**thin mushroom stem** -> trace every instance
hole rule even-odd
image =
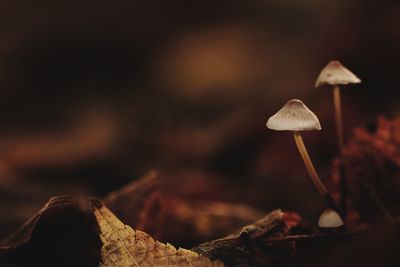
[[[335,118],[337,131],[338,147],[339,155],[342,156],[344,144],[343,130],[343,126],[342,111],[341,104],[340,89],[339,85],[334,85],[333,90],[334,107],[335,113]]]
[[[321,181],[318,174],[317,173],[311,160],[308,153],[303,141],[302,136],[300,132],[293,132],[295,141],[300,154],[303,160],[307,170],[311,178],[319,193],[324,197],[328,194],[328,192],[326,188]]]
[[[346,176],[343,155],[344,144],[343,125],[342,111],[341,104],[340,89],[339,85],[333,85],[333,97],[334,103],[335,117],[337,133],[338,146],[339,160],[339,173],[340,193],[341,191],[340,198],[340,205],[343,217],[346,218],[346,201],[347,195],[346,180]]]
[[[294,131],[293,133],[296,144],[300,154],[303,160],[307,170],[311,178],[319,193],[323,196],[327,203],[329,207],[335,210],[336,211],[338,211],[338,209],[335,202],[331,196],[329,194],[326,188],[323,184],[319,177],[311,160],[308,153],[303,141],[302,136],[300,132]]]

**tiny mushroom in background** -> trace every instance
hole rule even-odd
[[[346,212],[346,184],[345,169],[343,161],[343,151],[344,145],[343,126],[342,111],[341,104],[340,89],[339,85],[356,84],[362,81],[353,73],[345,67],[338,61],[334,60],[329,63],[328,65],[323,68],[318,77],[315,84],[315,88],[325,84],[333,85],[333,93],[335,116],[338,144],[338,150],[340,163],[340,187],[341,195],[340,204],[343,215],[345,216]]]
[[[309,174],[318,191],[325,199],[330,208],[337,210],[336,204],[335,203],[329,194],[326,188],[321,181],[315,169],[304,144],[301,133],[302,131],[317,130],[321,130],[321,126],[317,117],[301,100],[293,99],[285,103],[287,104],[274,115],[268,119],[266,126],[270,129],[280,131],[292,131],[294,136],[295,142]]]
[[[321,228],[327,229],[328,228],[336,228],[343,227],[344,225],[344,223],[342,219],[338,213],[334,210],[329,208],[323,212],[319,218],[318,225]]]
[[[358,77],[345,67],[338,61],[331,61],[328,65],[323,68],[318,77],[315,84],[315,88],[325,84],[333,85],[333,97],[334,101],[335,117],[337,129],[337,134],[339,150],[340,155],[342,153],[344,144],[343,131],[342,114],[340,93],[340,89],[339,85],[356,84],[362,82]]]

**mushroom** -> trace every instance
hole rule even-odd
[[[329,207],[333,209],[337,209],[335,202],[333,201],[326,188],[321,181],[310,158],[303,141],[301,133],[302,131],[317,130],[322,130],[317,116],[300,100],[296,99],[292,99],[286,103],[284,107],[280,109],[277,113],[268,119],[266,126],[270,129],[280,131],[292,131],[297,147],[312,181],[321,195],[325,198]]]
[[[338,213],[334,210],[329,208],[323,212],[319,218],[318,222],[318,226],[321,228],[338,228],[343,226],[344,224],[343,220],[342,219]]]
[[[318,87],[325,84],[333,85],[333,93],[335,113],[335,117],[337,129],[337,133],[339,153],[341,155],[343,151],[344,142],[343,133],[342,111],[341,106],[340,89],[339,85],[343,85],[361,83],[361,81],[358,77],[345,67],[338,61],[331,61],[328,65],[323,68],[318,77],[314,86]]]
[[[316,81],[315,86],[318,87],[325,84],[333,85],[333,94],[335,115],[336,127],[337,131],[338,149],[340,163],[340,187],[341,194],[340,205],[344,216],[346,212],[346,183],[345,170],[343,160],[343,151],[344,145],[343,126],[342,111],[341,104],[340,89],[339,85],[343,85],[360,83],[361,81],[358,77],[345,67],[338,61],[331,61],[328,65],[323,68]]]

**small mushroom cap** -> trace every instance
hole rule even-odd
[[[280,131],[298,131],[317,130],[321,130],[320,122],[315,114],[300,100],[296,99],[292,99],[285,104],[277,113],[268,119],[266,126],[270,129]]]
[[[340,227],[344,225],[343,221],[340,216],[335,210],[329,208],[325,210],[321,215],[318,222],[319,227],[324,228],[333,228]]]
[[[317,87],[324,84],[336,85],[341,84],[350,84],[361,83],[361,80],[353,73],[345,67],[338,61],[331,61],[328,65],[323,68],[318,77],[315,84],[315,87]]]

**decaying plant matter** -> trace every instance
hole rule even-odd
[[[5,238],[1,244],[0,251],[0,264],[9,264],[15,266],[97,266],[99,261],[101,241],[96,231],[94,216],[82,210],[75,199],[70,196],[58,196],[50,199],[38,213],[25,223],[16,232]]]
[[[101,254],[102,262],[101,260],[100,267],[150,266],[160,266],[158,267],[171,266],[216,267],[224,265],[220,262],[212,262],[207,258],[189,250],[183,249],[177,249],[169,244],[164,244],[154,240],[147,234],[139,230],[134,230],[130,227],[124,224],[98,199],[92,198],[90,201],[93,211],[100,229],[100,237],[103,243]]]
[[[182,243],[182,237],[197,232],[198,241],[205,237],[216,236],[224,232],[231,232],[262,217],[263,213],[257,209],[233,203],[213,202],[192,204],[164,193],[160,189],[159,172],[152,171],[143,177],[119,191],[114,192],[105,198],[105,202],[110,204],[126,218],[130,221],[132,226],[148,227],[149,232],[164,238],[171,237],[174,242]],[[0,261],[17,266],[66,266],[97,266],[101,256],[100,250],[101,240],[96,230],[98,226],[92,213],[84,209],[70,196],[53,197],[32,219],[27,222],[15,233],[5,239],[0,250]],[[182,261],[181,265],[168,265],[171,266],[186,266],[183,251],[190,257],[195,255],[186,250],[177,250],[178,255]],[[92,199],[97,222],[101,216],[95,204],[100,202]],[[204,228],[205,226],[217,225],[216,229]],[[173,251],[171,246],[166,246],[169,252]],[[135,233],[144,233],[138,229]],[[159,217],[152,217],[157,213]],[[115,224],[120,225],[118,219]],[[105,214],[111,214],[106,210]],[[104,234],[100,237],[105,238]],[[169,231],[170,228],[176,228]]]
[[[178,195],[174,192],[165,188],[166,178],[162,172],[152,170],[141,178],[129,184],[121,189],[110,193],[103,200],[106,205],[122,220],[136,229],[151,233],[155,238],[188,247],[194,245],[191,240],[196,240],[199,242],[204,242],[224,235],[228,235],[244,225],[250,224],[260,218],[265,214],[261,210],[242,204],[217,201],[196,201],[184,198]]]
[[[191,250],[175,249],[171,244],[163,244],[154,240],[147,234],[139,230],[134,230],[120,221],[100,200],[92,198],[90,202],[93,209],[93,214],[82,211],[74,199],[69,196],[53,197],[41,210],[18,231],[4,242],[0,250],[0,263],[16,266],[95,266],[99,264],[104,267],[117,266],[125,267],[134,266],[224,266],[221,261],[210,261],[206,256],[210,255],[235,264],[241,262],[247,266],[251,266],[253,261],[248,255],[244,258],[227,256],[245,249],[247,245],[255,243],[267,237],[281,237],[288,233],[291,227],[298,224],[300,217],[292,213],[285,213],[281,211],[275,211],[267,215],[255,223],[243,228],[239,234],[235,234],[219,240],[212,241],[208,244],[219,244],[215,247],[205,244],[199,246]],[[262,258],[262,262],[275,260],[275,255],[266,253]],[[98,226],[100,235],[94,231]],[[249,253],[243,250],[244,255]],[[100,250],[100,237],[102,249]],[[75,243],[70,244],[72,239]]]
[[[350,209],[349,218],[350,227],[357,228],[367,224],[375,226],[385,223],[395,224],[399,222],[400,212],[400,132],[400,118],[398,115],[393,117],[387,117],[381,116],[368,128],[355,128],[353,137],[349,141],[344,152],[344,156],[347,163],[347,169],[349,196],[349,205]],[[339,181],[339,162],[334,165],[333,175],[330,186],[333,190],[338,191]]]
[[[312,266],[353,266],[357,263],[379,262],[385,266],[397,261],[396,253],[390,252],[397,247],[400,233],[393,228],[376,229],[372,232],[345,233],[341,232],[325,233],[314,227],[310,227],[295,213],[277,210],[264,215],[258,220],[225,237],[212,240],[196,246],[189,250],[175,249],[171,246],[154,241],[150,236],[139,230],[134,230],[120,221],[98,200],[92,199],[93,213],[80,207],[76,201],[68,195],[53,198],[30,220],[18,231],[5,241],[0,249],[0,266],[99,266],[102,258],[102,266],[137,266],[132,262],[133,258],[139,266],[154,266],[155,260],[161,266],[209,266],[213,264],[229,266],[295,266],[303,265]],[[156,191],[152,186],[156,173],[152,172],[142,179],[106,198],[105,201],[120,205],[130,197],[133,202],[127,206],[126,213],[133,212],[142,216],[133,216],[138,222],[150,220],[152,212],[146,203]],[[379,132],[392,124],[386,120],[380,120]],[[376,244],[385,247],[385,251],[377,250],[371,251],[370,247],[375,248]],[[167,265],[163,265],[166,261],[166,253],[170,253],[170,260]],[[181,228],[179,224],[170,224],[169,227]],[[193,217],[192,224],[196,224],[199,218]],[[130,253],[126,246],[134,246]],[[152,252],[145,257],[144,251]],[[395,119],[396,125],[400,123],[400,119]],[[230,211],[237,212],[237,207]],[[138,259],[146,259],[143,263]],[[223,208],[233,208],[228,205]],[[221,263],[211,263],[217,260]],[[120,260],[125,263],[117,264]],[[131,242],[126,244],[123,240]]]

